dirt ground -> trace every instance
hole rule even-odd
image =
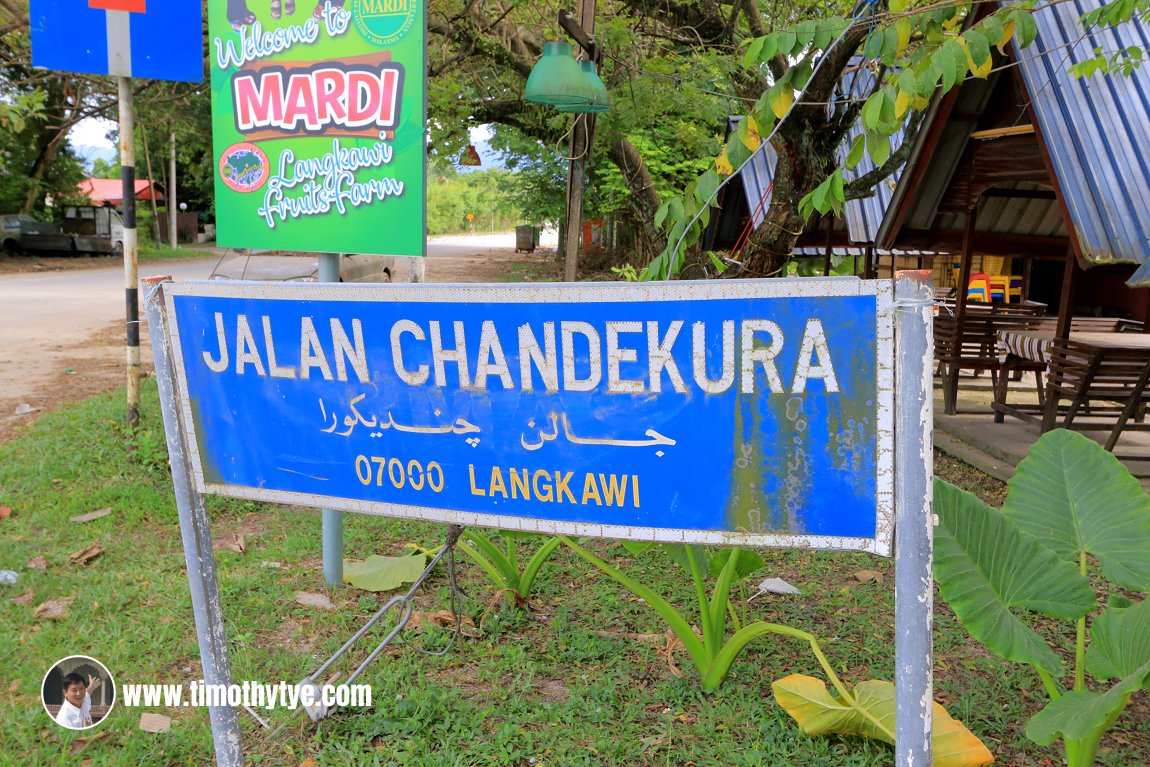
[[[20,370],[1,371],[22,380],[23,385],[13,393],[14,387],[0,387],[0,443],[9,440],[26,430],[42,412],[49,410],[124,386],[126,377],[123,320],[119,319],[96,330],[82,342],[56,345],[51,357],[38,358],[42,364],[36,367],[34,359],[22,362]],[[517,253],[511,248],[477,247],[473,253],[461,256],[437,256],[426,260],[426,282],[463,283],[552,281],[560,278],[562,266],[556,262],[554,249],[542,248],[531,254]],[[10,256],[0,258],[0,274],[35,273],[117,267],[121,262],[115,257],[74,257]],[[141,332],[141,357],[144,376],[152,375],[152,354],[146,325]],[[140,265],[140,274],[161,272],[165,262],[151,262]],[[399,273],[396,282],[407,281],[406,274]]]

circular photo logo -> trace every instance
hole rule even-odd
[[[116,697],[115,684],[107,668],[99,661],[87,656],[76,655],[63,658],[49,669],[42,683],[42,703],[50,718],[59,726],[74,730],[84,730],[95,726],[105,719],[114,706]]]
[[[354,0],[352,8],[356,29],[372,44],[382,47],[391,46],[408,34],[416,23],[419,0]]]
[[[264,151],[253,143],[241,142],[232,145],[221,154],[219,165],[219,174],[222,181],[229,189],[242,193],[247,193],[255,191],[262,187],[269,177],[270,165],[268,158]]]

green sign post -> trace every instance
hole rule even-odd
[[[218,244],[230,247],[423,256],[425,248],[425,0],[246,0],[209,0],[212,106]]]

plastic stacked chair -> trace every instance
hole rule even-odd
[[[967,292],[967,297],[968,301],[976,301],[988,304],[991,300],[991,288],[989,276],[984,273],[977,273],[971,275],[968,285]]]

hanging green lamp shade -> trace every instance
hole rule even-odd
[[[590,60],[581,60],[577,62],[581,70],[587,87],[591,94],[591,100],[585,104],[557,105],[556,110],[562,112],[595,113],[604,112],[610,110],[610,98],[606,86],[597,73],[594,62]]]
[[[558,106],[588,104],[592,99],[592,94],[582,70],[573,57],[571,44],[562,42],[547,42],[545,46],[543,55],[533,68],[526,83],[524,97],[527,101]]]

